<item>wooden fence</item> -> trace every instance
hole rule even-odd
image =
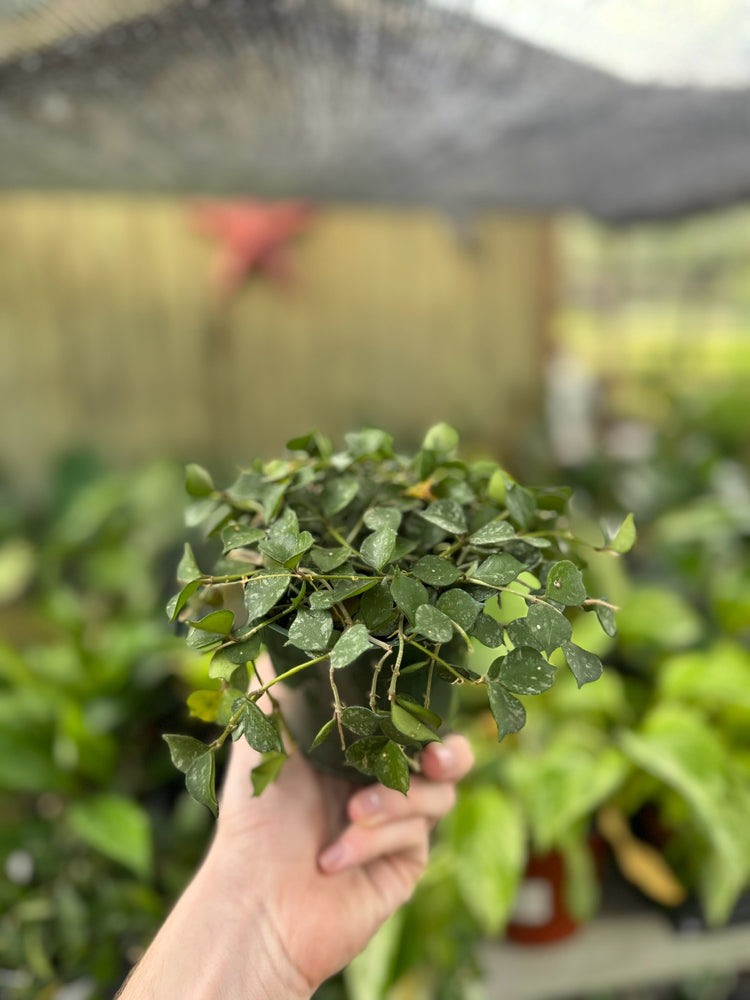
[[[161,455],[198,460],[215,468],[277,451],[287,437],[315,425],[335,436],[362,422],[387,425],[406,447],[431,423],[441,418],[457,424],[466,439],[507,457],[538,411],[551,285],[551,229],[543,218],[481,216],[468,238],[460,234],[446,215],[425,211],[321,209],[291,250],[296,278],[288,289],[254,277],[234,297],[221,299],[210,286],[213,243],[190,228],[184,200],[19,194],[0,197],[0,403],[4,426],[0,466],[22,481],[41,480],[51,459],[72,446],[92,446],[116,464]]]

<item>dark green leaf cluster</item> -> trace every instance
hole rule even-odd
[[[579,546],[566,520],[568,489],[524,487],[492,461],[463,462],[457,455],[458,435],[448,425],[436,425],[413,456],[398,455],[387,432],[370,428],[349,435],[341,452],[317,431],[289,442],[287,458],[264,464],[258,460],[226,489],[216,488],[207,470],[190,465],[186,485],[194,499],[187,522],[221,541],[222,552],[210,572],[200,567],[187,544],[177,574],[182,589],[168,603],[169,619],[188,623],[187,644],[213,656],[210,674],[223,680],[225,692],[208,692],[194,715],[219,721],[224,730],[213,743],[192,748],[189,763],[184,757],[184,737],[168,737],[175,763],[186,772],[191,793],[214,809],[212,753],[230,736],[244,735],[259,752],[281,754],[279,705],[272,698],[273,718],[264,729],[246,721],[258,711],[255,702],[279,681],[298,682],[305,670],[330,687],[329,708],[313,746],[338,738],[346,765],[405,792],[422,747],[439,736],[444,719],[430,705],[436,687],[444,682],[485,685],[500,738],[523,727],[526,715],[519,696],[538,694],[553,685],[556,670],[550,658],[559,649],[580,685],[596,679],[603,669],[597,657],[571,642],[571,610],[595,610],[607,632],[613,631],[612,606],[586,593]],[[341,698],[338,677],[365,662],[366,680],[354,702]],[[262,642],[272,655],[277,676],[261,680],[253,668]],[[476,643],[495,650],[489,671],[471,667]],[[628,520],[609,547],[614,554],[632,544],[632,520]],[[528,612],[509,620],[503,609],[507,594],[522,598]],[[328,665],[323,674],[311,668]]]

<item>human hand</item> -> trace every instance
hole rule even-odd
[[[431,828],[454,805],[455,785],[471,768],[471,752],[465,738],[451,735],[442,743],[429,744],[422,756],[422,775],[413,777],[408,796],[379,785],[361,787],[318,773],[297,751],[287,760],[277,781],[254,799],[248,773],[260,758],[243,740],[234,745],[221,797],[216,835],[205,861],[120,995],[123,1000],[177,1000],[189,995],[209,1000],[220,997],[247,1000],[290,1000],[310,997],[317,987],[357,955],[389,915],[409,898],[426,864]]]

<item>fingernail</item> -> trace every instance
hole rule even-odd
[[[327,872],[334,872],[344,867],[346,859],[347,853],[345,846],[340,842],[336,842],[328,847],[319,855],[318,862],[320,868]]]
[[[432,743],[430,746],[430,751],[442,770],[450,770],[455,763],[455,756],[453,750],[444,744],[440,743]]]
[[[371,788],[356,795],[352,801],[352,811],[354,814],[353,819],[357,820],[370,818],[376,815],[381,811],[382,805],[382,796],[377,788]]]

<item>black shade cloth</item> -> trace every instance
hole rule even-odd
[[[579,208],[610,219],[666,217],[730,203],[750,195],[750,88],[741,78],[726,86],[635,82],[551,50],[545,32],[545,48],[486,21],[457,5],[452,9],[417,0],[143,0],[103,4],[102,0],[0,0],[0,186],[7,188],[65,188],[316,199],[399,204],[434,204],[454,211],[484,208],[535,210]],[[550,18],[566,5],[549,3]]]

